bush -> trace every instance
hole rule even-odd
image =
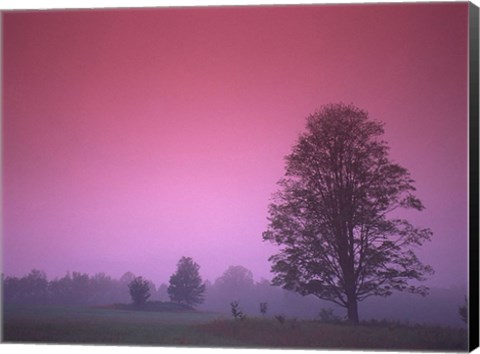
[[[243,312],[239,307],[239,305],[238,301],[234,301],[230,303],[231,309],[232,314],[236,321],[238,319],[242,320],[246,318],[246,316]]]
[[[267,302],[261,302],[260,305],[260,310],[261,314],[265,316],[267,311]]]
[[[275,320],[276,318],[278,322],[283,325],[284,324],[286,319],[285,316],[281,315],[275,315],[274,318],[275,316]]]
[[[458,310],[458,312],[463,322],[468,323],[468,303],[467,298],[465,295],[464,305],[459,307]]]
[[[334,315],[333,310],[332,308],[322,308],[319,313],[320,321],[327,323],[337,323],[341,321],[341,318],[337,316]]]

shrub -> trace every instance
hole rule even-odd
[[[278,322],[283,325],[284,324],[286,319],[285,316],[281,315],[275,315],[274,318],[275,316],[275,320],[276,318]]]
[[[234,301],[230,303],[231,309],[232,314],[235,320],[239,319],[242,320],[246,318],[246,316],[243,312],[239,307],[239,305],[238,301]]]
[[[260,305],[260,310],[261,314],[265,316],[267,312],[267,302],[261,302]]]
[[[332,308],[322,308],[320,311],[319,316],[321,321],[327,323],[336,323],[341,321],[341,318],[337,316],[334,315],[333,310]]]
[[[464,305],[459,307],[458,310],[458,312],[463,322],[468,323],[468,305],[467,298],[465,295]]]

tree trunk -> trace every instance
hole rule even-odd
[[[355,295],[351,296],[348,296],[347,303],[347,311],[348,321],[356,326],[359,322],[358,310],[357,301]]]
[[[352,324],[357,325],[359,322],[358,309],[356,293],[355,288],[355,284],[353,275],[353,271],[351,271],[346,278],[346,285],[347,307],[347,311],[348,321]]]

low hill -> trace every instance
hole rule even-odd
[[[100,306],[95,306],[95,308],[111,309],[116,310],[144,311],[153,312],[185,312],[196,311],[193,307],[183,304],[169,302],[153,301],[149,301],[144,304],[140,305],[134,304],[133,303],[127,304],[119,303],[110,305]]]

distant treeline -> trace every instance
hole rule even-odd
[[[237,301],[240,310],[248,316],[270,316],[283,315],[293,317],[312,319],[319,318],[319,313],[324,309],[334,309],[334,315],[341,318],[345,316],[344,309],[311,296],[305,296],[270,285],[269,280],[254,281],[251,271],[241,266],[231,266],[213,282],[206,281],[205,301],[198,306],[198,310],[221,312],[230,315],[232,302]],[[5,304],[50,304],[83,306],[88,305],[107,305],[117,303],[132,303],[128,285],[136,276],[128,271],[119,280],[101,273],[91,275],[77,272],[67,273],[64,277],[48,280],[44,271],[33,270],[22,278],[2,275],[3,291],[3,300]],[[431,323],[458,326],[465,326],[458,314],[458,309],[463,303],[466,290],[462,287],[448,289],[432,288],[429,296],[421,297],[409,294],[396,294],[388,298],[370,298],[365,301],[362,308],[362,318],[388,319],[421,323]],[[150,295],[149,301],[169,302],[170,298],[167,291],[168,284],[164,283],[157,287],[149,280]],[[262,314],[260,310],[260,303],[267,303],[266,313]]]
[[[322,307],[333,307],[335,306],[312,296],[302,296],[297,293],[280,288],[276,286],[272,286],[268,280],[263,279],[257,282],[253,281],[253,275],[251,271],[241,266],[231,266],[218,278],[213,283],[207,282],[205,301],[199,308],[205,310],[218,312],[231,313],[231,308],[230,303],[234,301],[238,302],[239,309],[248,316],[261,316],[260,303],[266,303],[266,311],[264,315],[270,316],[277,315],[285,315],[291,317],[313,318],[317,317]],[[343,310],[336,307],[338,314],[342,314]]]
[[[70,305],[104,305],[116,303],[132,303],[128,285],[137,276],[131,272],[127,272],[117,280],[103,273],[98,273],[93,275],[77,272],[67,273],[64,277],[48,280],[45,272],[35,269],[23,277],[6,276],[2,275],[3,291],[3,300],[5,304],[47,304]],[[205,301],[198,308],[202,310],[230,313],[230,302],[237,301],[242,311],[249,315],[255,316],[260,315],[260,302],[268,302],[267,313],[304,317],[314,317],[319,313],[321,301],[311,296],[303,297],[295,293],[273,286],[266,280],[255,282],[251,271],[241,266],[231,266],[218,278],[214,282],[206,281]],[[167,291],[168,286],[165,282],[157,288],[153,282],[148,280],[151,295],[148,301],[171,301]]]
[[[128,285],[136,276],[130,272],[125,273],[120,279],[115,279],[102,273],[98,273],[92,276],[78,272],[68,273],[63,277],[54,279],[49,281],[46,276],[45,272],[33,269],[28,275],[19,278],[11,276],[2,276],[3,284],[3,301],[8,304],[48,304],[71,305],[102,305],[114,303],[122,303],[131,301]],[[157,295],[155,285],[151,282],[152,296]]]

